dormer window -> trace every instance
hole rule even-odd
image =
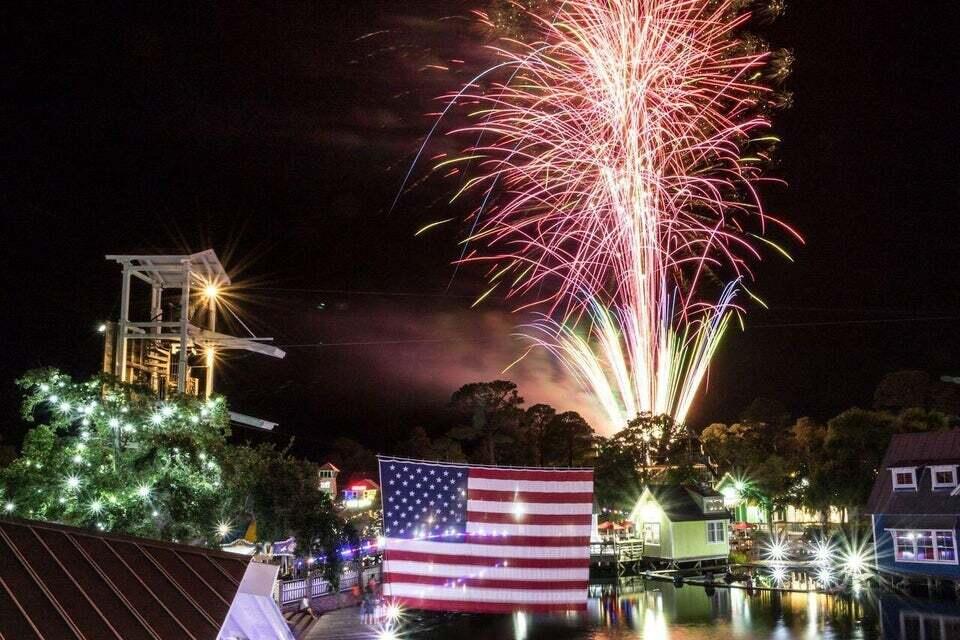
[[[704,512],[709,513],[714,513],[723,511],[725,509],[724,500],[722,496],[710,497],[704,498]]]
[[[908,490],[917,491],[916,472],[916,467],[905,467],[903,468],[895,468],[891,469],[893,481],[893,490]]]
[[[954,489],[957,485],[957,470],[956,465],[939,465],[931,467],[932,488],[935,490],[940,489]]]

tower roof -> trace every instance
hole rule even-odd
[[[212,248],[197,253],[187,254],[163,254],[107,255],[105,259],[114,261],[126,268],[131,268],[152,282],[164,287],[178,288],[183,286],[186,271],[185,267],[189,267],[189,272],[206,281],[222,285],[229,285],[232,281]]]

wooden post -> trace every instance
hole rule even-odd
[[[117,335],[117,344],[114,373],[122,382],[126,382],[127,337],[129,317],[130,281],[130,268],[125,266],[122,273],[121,307]]]
[[[181,262],[184,270],[183,275],[183,286],[181,292],[180,327],[180,350],[178,366],[177,389],[179,393],[183,394],[186,390],[186,384],[189,334],[188,336],[190,291],[192,273],[189,260],[185,260]]]

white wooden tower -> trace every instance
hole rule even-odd
[[[223,303],[223,296],[228,295],[231,280],[214,251],[209,249],[198,253],[181,255],[107,255],[107,259],[117,262],[122,268],[121,304],[119,322],[108,324],[105,344],[104,371],[112,373],[125,382],[132,382],[148,386],[162,397],[172,392],[209,396],[213,390],[216,361],[220,353],[229,350],[245,350],[283,359],[285,352],[269,343],[273,338],[248,337],[242,338],[216,332],[217,318],[227,308]],[[202,378],[194,375],[194,369],[203,369]]]

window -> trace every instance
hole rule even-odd
[[[722,543],[726,541],[726,534],[727,526],[725,521],[711,521],[706,523],[707,529],[707,543]]]
[[[890,530],[894,542],[895,560],[899,562],[934,563],[940,563],[957,564],[956,544],[953,530]]]
[[[722,511],[725,509],[723,497],[711,497],[704,499],[704,511],[708,513],[713,513]]]
[[[643,539],[645,544],[659,546],[661,542],[660,531],[660,523],[643,523]]]
[[[955,563],[957,560],[953,533],[949,531],[938,531],[935,533],[936,537],[937,559],[939,561]]]
[[[916,471],[914,467],[908,467],[906,468],[895,468],[891,470],[893,475],[893,486],[894,490],[903,490],[907,489],[912,490],[917,490],[916,479]]]
[[[956,465],[931,466],[932,487],[934,490],[938,489],[953,488],[957,486],[956,473]]]

